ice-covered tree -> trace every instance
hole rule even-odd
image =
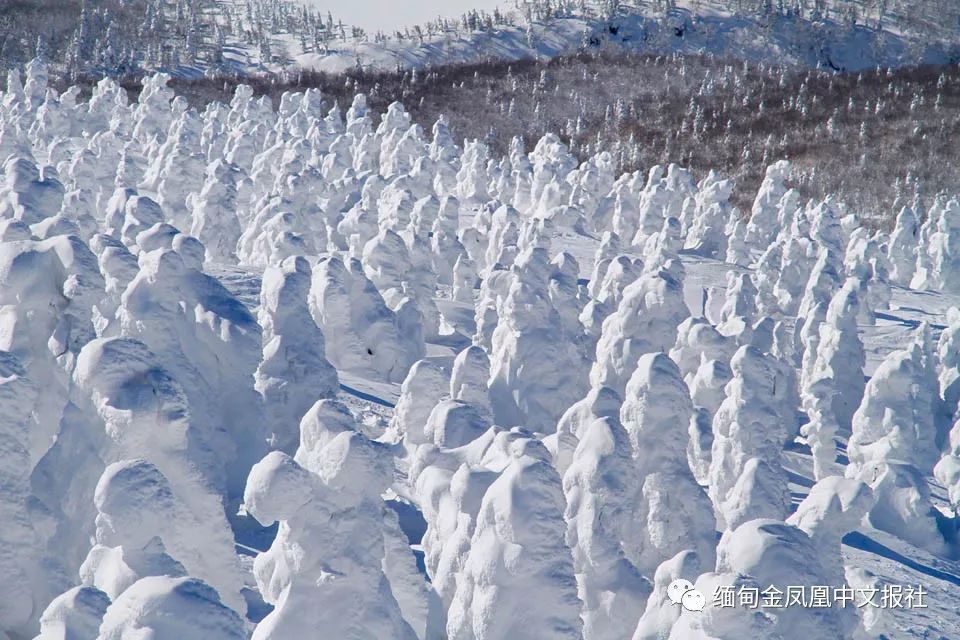
[[[449,394],[451,398],[471,403],[481,408],[491,411],[488,384],[490,373],[490,361],[486,352],[480,346],[472,345],[459,353],[454,360],[450,378]]]
[[[581,616],[584,622],[583,637],[595,640],[613,640],[627,637],[636,625],[650,586],[636,567],[627,559],[621,541],[635,527],[646,523],[633,521],[633,490],[638,479],[628,435],[615,416],[597,419],[585,425],[579,435],[579,442],[563,478],[563,485],[566,498],[567,542],[572,551],[579,596],[584,603]]]
[[[424,355],[425,348],[417,317],[391,310],[373,284],[364,274],[358,261],[353,260],[347,265],[335,254],[318,263],[313,270],[312,284],[309,296],[310,309],[315,321],[329,339],[327,346],[327,358],[341,371],[367,372],[376,377],[392,381],[402,381],[412,365]]]
[[[718,593],[718,589],[738,591],[753,588],[767,593],[767,601],[785,602],[789,586],[801,586],[808,590],[812,586],[841,587],[844,582],[838,581],[810,536],[803,529],[772,519],[755,519],[723,534],[717,549],[716,571],[703,574],[694,582],[694,588],[705,594]],[[733,636],[821,637],[824,633],[837,638],[850,638],[859,623],[854,609],[829,601],[825,607],[766,607],[761,617],[753,608],[738,606],[724,608],[722,599],[707,597],[704,611],[684,611],[674,624],[669,637],[696,640]]]
[[[778,234],[778,217],[780,201],[787,190],[785,182],[789,176],[791,169],[790,163],[784,159],[767,167],[765,175],[752,206],[750,219],[746,231],[746,241],[753,246],[763,251]]]
[[[944,542],[930,498],[930,491],[923,474],[934,467],[940,457],[934,420],[936,388],[935,375],[925,360],[924,348],[919,340],[904,349],[893,352],[884,359],[866,386],[862,403],[853,417],[852,432],[847,448],[850,463],[845,475],[863,480],[871,486],[877,499],[868,516],[872,525],[934,552],[943,552]]]
[[[45,392],[37,395],[34,408],[36,423],[28,432],[31,464],[35,464],[55,442],[58,427],[69,394],[69,375],[83,346],[96,336],[93,321],[93,306],[103,298],[105,285],[94,254],[77,235],[58,235],[42,241],[28,240],[4,243],[0,256],[0,315],[4,329],[0,334],[0,349],[12,353],[23,367],[31,380],[42,380]]]
[[[843,284],[842,277],[842,261],[838,253],[827,247],[821,247],[814,265],[811,271],[804,290],[797,313],[797,317],[808,318],[812,310],[820,301],[832,298],[837,289]]]
[[[863,518],[874,504],[874,495],[869,486],[860,481],[836,475],[832,475],[818,480],[787,521],[807,533],[818,550],[825,569],[831,575],[831,584],[841,584],[844,579],[840,549],[843,536],[859,527]]]
[[[571,552],[565,541],[564,500],[560,479],[549,461],[546,449],[531,444],[525,451],[518,448],[518,452],[484,494],[471,543],[448,614],[447,635],[452,640],[493,640],[501,638],[524,640],[544,637],[577,639],[583,637],[580,603]],[[539,594],[535,601],[525,597],[529,593]]]
[[[891,277],[893,281],[904,286],[909,286],[913,277],[916,264],[917,240],[919,232],[919,222],[913,209],[904,206],[897,216],[894,230],[889,238],[887,255],[891,265]]]
[[[203,638],[217,637],[226,640],[242,640],[248,636],[241,615],[222,604],[216,590],[196,578],[184,577],[154,576],[138,580],[107,608],[100,626],[98,640],[121,640],[136,635],[144,635],[158,637],[176,637],[185,640],[199,640]]]
[[[750,502],[749,492],[753,487],[763,489],[765,496],[782,496],[778,501],[773,502],[762,496],[767,507],[778,506],[785,517],[789,501],[786,476],[781,463],[781,449],[786,437],[786,428],[781,422],[776,403],[776,364],[773,358],[758,351],[755,347],[747,345],[740,348],[731,361],[732,379],[726,387],[726,397],[714,416],[713,425],[714,438],[711,457],[709,493],[717,512],[725,523],[727,518],[744,509],[743,502]],[[744,478],[738,490],[738,484],[752,458],[765,465],[765,487],[759,487],[749,478]],[[741,490],[748,490],[746,496]]]
[[[205,435],[206,445],[220,454],[203,470],[215,487],[228,487],[230,495],[239,496],[246,471],[263,450],[264,444],[262,399],[254,387],[254,374],[262,354],[261,329],[250,312],[215,279],[198,270],[199,266],[190,256],[171,248],[161,247],[141,255],[139,272],[123,294],[118,315],[121,335],[143,341],[156,356],[159,363],[181,386],[190,401],[192,424]],[[232,427],[228,432],[222,429],[224,422]]]
[[[98,637],[100,625],[111,602],[108,596],[94,587],[86,586],[79,586],[66,591],[51,602],[40,617],[40,633],[36,640],[94,640]]]
[[[548,283],[550,268],[544,249],[535,249],[521,256],[524,266],[518,268],[503,302],[499,322],[493,333],[490,352],[491,369],[490,394],[495,420],[502,425],[523,425],[537,432],[552,433],[567,404],[561,398],[580,397],[586,389],[586,361],[563,330],[560,315],[549,296]],[[564,335],[566,339],[558,340],[558,335]]]
[[[241,171],[238,167],[218,159],[207,166],[205,183],[192,203],[192,224],[189,231],[206,246],[208,261],[235,261],[236,247],[242,233],[240,222],[237,216],[238,199],[237,190],[239,181],[243,178]]]
[[[400,397],[397,402],[391,425],[397,436],[402,436],[408,446],[416,446],[429,441],[426,432],[427,422],[431,412],[437,404],[448,395],[451,382],[449,371],[433,360],[418,360],[410,369],[400,388]]]
[[[699,557],[694,550],[683,550],[660,564],[655,571],[653,579],[653,590],[647,601],[646,607],[632,635],[632,640],[657,640],[669,636],[670,630],[683,610],[672,601],[667,593],[669,585],[679,579],[687,580],[692,584],[697,578],[703,568]]]
[[[936,231],[931,235],[926,252],[918,249],[918,256],[922,253],[929,253],[932,259],[931,270],[931,278],[928,278],[928,286],[947,292],[956,293],[960,287],[957,283],[960,279],[960,248],[956,247],[960,239],[960,202],[952,198],[943,208],[936,223]],[[933,210],[927,215],[933,215]]]
[[[812,452],[814,477],[819,480],[834,474],[837,454],[837,447],[835,439],[840,429],[833,406],[838,385],[833,378],[821,378],[805,388],[803,403],[809,421],[801,427],[801,432]]]
[[[190,576],[202,579],[216,588],[223,601],[236,611],[244,611],[245,604],[240,592],[242,585],[241,573],[226,530],[216,530],[217,514],[198,510],[192,496],[179,495],[156,466],[142,459],[115,462],[107,467],[97,484],[94,499],[97,508],[95,543],[79,571],[83,584],[95,586],[116,601],[139,580],[152,576]],[[201,541],[191,541],[191,536],[202,532],[206,534]]]
[[[852,465],[859,466],[876,461],[895,460],[914,465],[920,469],[931,469],[940,457],[934,420],[936,385],[925,362],[921,345],[916,342],[904,349],[893,352],[885,358],[867,384],[863,396],[863,400],[853,417],[852,424],[853,433],[848,444],[848,453]]]
[[[728,241],[725,259],[727,263],[742,267],[746,267],[750,265],[752,259],[750,251],[750,246],[747,242],[746,238],[747,232],[747,223],[741,216],[739,209],[735,208],[730,211],[728,220],[724,229],[724,233]]]
[[[382,491],[389,485],[392,465],[380,445],[368,440],[346,421],[311,420],[303,422],[300,447],[294,459],[280,452],[272,452],[252,468],[244,495],[245,509],[264,525],[280,520],[279,532],[270,549],[257,557],[253,569],[264,598],[276,607],[257,627],[253,638],[264,639],[308,635],[320,627],[343,639],[394,638],[412,640],[418,636],[404,619],[383,568],[385,552]]]
[[[832,419],[843,432],[849,429],[853,415],[860,403],[865,385],[863,372],[866,362],[864,348],[858,334],[857,318],[859,313],[859,281],[851,277],[835,295],[828,306],[825,319],[819,328],[819,338],[816,344],[816,359],[805,383],[808,389],[827,379],[831,380],[832,392],[830,402],[833,414]]]
[[[560,418],[555,433],[545,438],[544,442],[553,455],[553,462],[560,473],[564,474],[569,466],[574,452],[578,445],[581,432],[589,424],[595,420],[603,417],[618,416],[622,402],[620,396],[608,387],[593,387],[584,398],[572,404]]]
[[[290,257],[277,266],[268,267],[262,278],[258,319],[263,331],[263,357],[255,373],[255,387],[264,399],[264,405],[272,447],[289,453],[295,450],[298,437],[297,427],[301,418],[318,399],[334,397],[339,389],[337,372],[325,358],[325,337],[311,316],[307,300],[311,285],[311,271],[309,263],[302,257]]]
[[[430,413],[424,427],[424,435],[427,440],[442,448],[455,448],[467,445],[489,429],[491,420],[489,414],[485,412],[481,408],[461,400],[446,399],[439,402]]]
[[[29,449],[29,432],[31,428],[33,404],[39,390],[27,377],[26,370],[12,354],[3,351],[0,355],[0,400],[4,408],[0,422],[4,443],[0,453],[0,486],[4,487],[0,500],[0,514],[6,524],[0,530],[0,572],[7,577],[0,588],[0,633],[23,634],[32,632],[47,593],[34,593],[39,585],[32,584],[40,567],[41,549],[30,511],[31,496],[30,475],[32,468]]]
[[[731,271],[727,272],[727,284],[725,301],[720,311],[718,326],[718,331],[723,335],[735,337],[740,344],[749,340],[751,330],[757,311],[757,289],[749,274]]]
[[[952,421],[956,416],[960,400],[960,309],[951,306],[946,315],[946,328],[941,332],[937,347],[937,360],[939,364],[938,380],[939,384],[939,394],[944,414],[941,418],[948,422]]]
[[[708,498],[691,473],[687,456],[689,437],[688,426],[694,410],[688,389],[681,376],[677,365],[664,353],[650,353],[642,356],[626,387],[620,418],[628,435],[637,472],[636,518],[639,523],[624,541],[628,557],[648,576],[663,561],[683,549],[694,548],[704,559],[712,558],[715,523]]]
[[[721,179],[712,171],[700,185],[695,202],[696,210],[694,219],[687,232],[684,246],[700,255],[722,259],[726,257],[727,247],[727,239],[724,230],[730,216],[731,208],[729,201],[734,186],[731,181]]]
[[[677,335],[677,326],[690,314],[683,298],[682,283],[667,268],[656,271],[647,272],[624,289],[622,298],[616,310],[604,321],[601,335],[596,348],[596,358],[590,373],[591,386],[607,386],[622,394],[641,354],[654,352],[665,352],[674,346]]]

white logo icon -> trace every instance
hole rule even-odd
[[[694,589],[693,585],[690,581],[683,579],[678,579],[671,582],[667,589],[667,595],[672,603],[682,605],[685,610],[692,611],[702,611],[705,606],[705,598],[703,594]]]

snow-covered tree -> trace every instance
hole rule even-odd
[[[416,446],[429,441],[426,432],[427,422],[434,407],[443,399],[448,396],[450,384],[450,372],[433,360],[419,360],[410,369],[400,388],[400,397],[396,405],[391,425],[397,435],[403,437],[407,445]]]
[[[325,335],[337,336],[327,344],[327,357],[339,370],[367,372],[377,377],[392,381],[402,381],[412,365],[424,355],[425,348],[417,317],[393,311],[388,307],[372,282],[366,277],[358,261],[350,261],[349,267],[337,256],[332,256],[314,266],[312,284],[309,296],[311,314]]]
[[[750,219],[746,231],[746,241],[751,245],[761,250],[765,249],[778,233],[778,222],[779,204],[787,189],[785,182],[791,172],[791,165],[787,160],[782,160],[767,167],[766,172],[753,204]]]
[[[26,633],[33,628],[45,594],[34,592],[31,579],[40,567],[41,549],[30,513],[30,473],[32,469],[29,448],[29,431],[32,426],[32,409],[38,390],[27,378],[25,369],[11,353],[3,352],[0,356],[0,398],[4,408],[1,425],[4,443],[0,457],[0,483],[4,488],[0,502],[0,512],[6,525],[0,531],[0,570],[7,578],[0,587],[0,613],[3,621],[0,625],[0,633],[15,634]]]
[[[694,219],[687,232],[684,246],[700,255],[717,258],[725,258],[727,250],[727,238],[724,233],[724,229],[730,216],[731,208],[729,201],[733,188],[733,183],[728,180],[721,180],[713,171],[700,183],[695,202],[696,210]]]
[[[46,608],[40,618],[40,633],[35,640],[64,640],[71,639],[84,640],[98,637],[100,625],[111,602],[109,598],[101,591],[91,586],[80,586],[73,588],[54,599]]]
[[[781,449],[786,437],[786,430],[780,419],[775,401],[777,395],[775,361],[752,346],[747,345],[740,348],[731,361],[732,379],[726,387],[726,398],[718,409],[713,422],[714,438],[711,457],[709,493],[717,512],[725,523],[728,518],[744,511],[751,504],[754,489],[763,492],[755,497],[762,499],[767,518],[775,512],[784,517],[789,504],[786,475],[781,463]],[[761,464],[764,472],[763,486],[757,486],[756,479]],[[748,471],[748,464],[752,458],[757,461]],[[752,475],[742,479],[747,472]]]
[[[642,356],[626,387],[620,418],[628,434],[637,471],[635,505],[637,525],[624,541],[627,555],[647,576],[662,562],[682,549],[693,548],[703,558],[712,559],[715,523],[708,498],[691,473],[687,457],[689,437],[688,428],[693,408],[688,389],[676,364],[664,353],[651,353]]]
[[[871,524],[935,552],[942,552],[944,543],[930,498],[930,490],[921,470],[932,469],[940,457],[934,420],[936,388],[934,373],[925,360],[924,348],[919,340],[904,349],[893,352],[884,359],[866,386],[862,403],[853,418],[851,435],[847,449],[850,460],[846,473],[848,477],[858,478],[871,485],[877,500],[869,515]]]
[[[827,309],[825,320],[819,327],[819,338],[816,344],[816,359],[805,383],[809,389],[824,380],[830,380],[833,388],[829,401],[833,413],[832,420],[841,430],[849,430],[853,415],[860,403],[865,385],[863,372],[866,362],[865,352],[858,334],[857,319],[859,312],[859,281],[851,277],[832,299]]]
[[[891,264],[891,277],[893,281],[904,286],[910,286],[916,264],[917,240],[919,232],[919,222],[913,209],[904,206],[897,216],[894,230],[889,239],[887,256]]]
[[[311,316],[308,301],[311,282],[310,264],[302,257],[290,257],[277,266],[267,268],[262,278],[258,319],[263,331],[263,358],[255,373],[255,387],[263,397],[272,447],[283,451],[294,452],[298,437],[297,426],[305,413],[318,399],[334,397],[339,389],[337,372],[325,358],[325,337]]]
[[[488,355],[482,348],[472,344],[457,355],[454,361],[450,378],[449,394],[451,398],[468,402],[490,411],[490,402],[488,384],[490,376],[490,361]]]
[[[584,602],[581,616],[584,622],[583,637],[597,640],[626,638],[634,628],[649,590],[649,585],[638,569],[627,559],[621,541],[635,527],[646,523],[633,521],[633,494],[638,477],[629,437],[615,416],[597,419],[585,425],[580,434],[579,442],[562,480],[567,501],[567,543],[572,550],[580,600]]]
[[[521,256],[521,264],[503,302],[499,323],[493,333],[490,353],[491,367],[490,393],[495,419],[500,425],[521,425],[545,433],[552,433],[567,404],[560,398],[581,397],[586,389],[586,362],[569,338],[558,340],[558,335],[564,335],[560,314],[549,297],[548,284],[550,267],[543,249],[534,249]]]
[[[810,536],[803,529],[772,519],[754,519],[724,533],[718,546],[716,570],[699,576],[693,583],[695,588],[706,595],[732,589],[735,595],[741,588],[768,592],[767,598],[785,598],[789,586],[809,588],[813,586],[842,587],[844,582],[838,581]],[[771,634],[787,637],[820,637],[823,633],[838,638],[852,637],[858,622],[854,609],[832,601],[826,607],[767,607],[762,617],[752,608],[739,606],[722,607],[722,600],[707,597],[704,611],[684,611],[673,625],[670,637],[698,640],[735,635],[766,637]]]
[[[156,466],[142,459],[119,461],[108,466],[98,482],[94,498],[97,510],[95,543],[79,571],[83,584],[95,586],[116,601],[140,580],[152,576],[193,576],[215,586],[223,601],[236,611],[243,611],[246,606],[240,593],[242,578],[229,538],[223,530],[215,531],[216,513],[198,512],[196,504],[191,505],[192,496],[179,495]],[[189,538],[201,531],[215,534],[199,543]]]
[[[104,640],[122,640],[131,636],[147,634],[157,637],[175,637],[187,640],[216,637],[226,640],[241,640],[248,637],[241,616],[222,604],[216,590],[198,579],[186,577],[154,576],[138,580],[106,609],[97,638]]]
[[[549,461],[546,450],[531,443],[524,452],[517,454],[485,492],[478,515],[476,526],[448,615],[447,634],[451,640],[491,640],[508,637],[515,640],[524,640],[544,637],[577,639],[582,637],[581,609],[571,552],[565,541],[565,502],[560,479]],[[525,597],[529,593],[539,594],[535,601]]]
[[[839,552],[843,536],[859,527],[863,518],[874,504],[874,496],[869,486],[862,482],[836,475],[820,478],[787,521],[807,533],[817,548],[825,569],[831,576],[833,584],[842,583],[844,578],[842,568],[843,562]]]
[[[664,352],[673,347],[677,336],[677,326],[690,314],[683,299],[682,283],[668,269],[664,268],[657,271],[647,272],[624,289],[622,298],[616,310],[603,323],[602,333],[596,348],[596,358],[590,373],[591,386],[608,386],[619,393],[623,393],[641,355],[653,352]]]
[[[263,639],[308,635],[323,627],[338,638],[353,639],[393,638],[413,640],[418,636],[404,619],[383,569],[385,551],[382,492],[390,481],[391,464],[381,446],[369,440],[344,421],[304,421],[296,459],[281,452],[272,452],[252,468],[244,495],[245,509],[264,525],[280,520],[280,530],[270,549],[257,557],[253,569],[264,598],[276,607],[257,627],[254,638]],[[300,559],[291,563],[293,553]]]
[[[632,636],[632,640],[658,640],[670,634],[670,630],[682,611],[682,607],[677,607],[668,594],[668,586],[676,580],[687,580],[692,584],[697,578],[703,568],[699,557],[694,550],[683,550],[663,562],[657,567],[653,580],[653,590],[649,597],[644,611]]]
[[[216,487],[228,487],[230,495],[239,496],[246,471],[264,449],[262,398],[253,386],[254,374],[262,354],[261,329],[254,316],[216,280],[198,270],[200,266],[182,252],[162,247],[140,255],[140,271],[124,292],[118,315],[121,335],[143,341],[156,356],[159,363],[182,387],[190,402],[192,425],[203,434],[205,446],[218,453],[202,470]],[[232,425],[229,431],[222,430],[223,423]]]
[[[915,342],[904,349],[892,352],[879,366],[866,386],[862,403],[852,418],[853,433],[848,444],[848,454],[852,465],[859,466],[875,461],[895,460],[914,465],[920,469],[931,469],[940,457],[936,430],[934,425],[936,385],[925,362],[922,346]]]
[[[205,182],[197,197],[193,200],[191,234],[203,242],[207,250],[207,259],[212,261],[235,260],[236,245],[242,234],[240,223],[236,213],[238,196],[237,191],[238,183],[242,178],[241,170],[237,166],[228,164],[218,159],[207,166]]]

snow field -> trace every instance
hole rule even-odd
[[[167,638],[518,640],[550,639],[916,638],[960,634],[960,620],[947,595],[960,583],[954,510],[960,501],[960,430],[958,418],[957,201],[943,197],[926,212],[905,206],[892,233],[867,229],[837,201],[807,202],[790,185],[790,164],[772,164],[747,216],[729,203],[731,183],[712,173],[700,180],[676,165],[616,176],[606,153],[579,164],[554,134],[497,159],[481,141],[455,142],[443,119],[425,133],[398,102],[377,116],[359,94],[344,113],[315,90],[284,95],[277,109],[242,86],[231,101],[197,112],[153,75],[136,104],[110,79],[100,82],[88,102],[46,87],[44,65],[37,61],[0,96],[0,515],[0,574],[0,639],[134,640]],[[921,584],[929,593],[926,608],[783,607],[757,610],[720,606],[711,596],[722,587],[856,587]],[[686,578],[708,597],[704,612],[680,611],[665,594],[675,578]]]

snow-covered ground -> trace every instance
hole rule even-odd
[[[902,202],[892,234],[865,227],[835,201],[803,202],[786,161],[771,165],[748,214],[730,205],[731,184],[714,173],[699,179],[677,165],[617,176],[606,153],[579,164],[555,135],[545,136],[529,154],[519,140],[502,159],[476,140],[457,147],[442,119],[427,135],[396,102],[383,114],[371,113],[359,95],[344,114],[315,91],[285,95],[277,109],[242,86],[230,103],[195,112],[156,75],[134,103],[109,79],[99,84],[88,102],[47,89],[44,64],[33,62],[24,83],[13,75],[0,99],[0,509],[0,638],[50,640],[339,639],[589,640],[894,639],[959,637],[957,507],[960,502],[960,251],[960,201],[941,196],[926,210]],[[703,611],[685,610],[668,596],[674,579],[686,579],[706,597]],[[750,594],[800,593],[806,604],[750,606]]]
[[[438,15],[451,19],[448,29],[431,32],[422,26],[421,36],[410,30],[401,40],[393,36],[396,29],[384,29],[388,37],[383,41],[371,37],[334,39],[322,51],[292,34],[280,31],[270,34],[272,60],[264,60],[259,50],[231,37],[225,54],[228,64],[253,72],[303,69],[338,73],[359,67],[376,70],[418,69],[447,64],[543,59],[601,49],[663,55],[678,53],[710,54],[723,58],[851,71],[922,64],[938,64],[956,60],[960,46],[956,29],[950,26],[956,10],[951,8],[941,22],[921,21],[922,29],[903,16],[890,11],[878,29],[876,21],[852,24],[840,10],[815,16],[734,12],[732,3],[721,0],[673,2],[674,7],[667,12],[655,2],[622,2],[615,16],[604,14],[604,2],[587,2],[539,19],[534,12],[528,14],[512,5],[443,3],[442,9],[430,2],[386,3],[391,9],[378,11],[378,0],[349,3],[343,10],[362,28],[369,21],[407,28],[435,19]],[[491,11],[500,6],[511,22],[477,29],[462,27],[456,18],[468,9]],[[930,12],[923,4],[912,13],[926,17]]]
[[[348,24],[362,28],[368,33],[389,32],[398,27],[424,23],[440,18],[456,19],[472,10],[492,12],[498,8],[502,10],[513,9],[513,2],[500,0],[421,0],[414,2],[397,2],[393,0],[365,0],[361,2],[345,0],[303,0],[304,4],[323,12],[330,12]]]

